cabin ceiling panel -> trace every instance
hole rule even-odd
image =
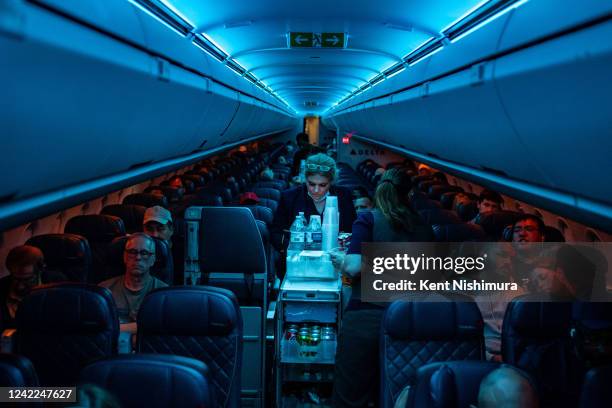
[[[346,81],[339,81],[347,76],[355,78],[351,88],[356,88],[399,61],[404,56],[433,36],[438,36],[441,30],[481,2],[477,0],[450,1],[446,0],[385,0],[376,2],[369,0],[350,1],[346,0],[334,1],[312,0],[308,2],[265,0],[250,2],[231,0],[222,2],[183,0],[160,0],[196,27],[195,32],[204,34],[244,67],[276,91],[271,82],[294,77],[297,86],[304,83],[304,77],[310,80],[304,85],[316,85],[324,78],[338,78],[338,99],[318,100],[322,112],[346,94]],[[304,49],[288,48],[288,36],[289,32],[342,32],[347,34],[346,49],[332,49],[310,48]],[[287,93],[286,99],[296,110],[303,105],[306,97],[324,98],[323,94]],[[325,75],[309,75],[310,72],[316,72],[323,67]]]

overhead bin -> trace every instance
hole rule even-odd
[[[447,44],[444,49],[355,98],[348,100],[330,111],[328,117],[343,131],[354,131],[359,135],[451,164],[455,163],[476,170],[472,174],[490,174],[497,180],[506,180],[510,191],[515,189],[514,181],[523,181],[539,192],[556,190],[564,194],[561,202],[549,193],[534,199],[545,208],[551,208],[562,202],[564,213],[571,216],[568,204],[586,217],[588,212],[609,216],[612,200],[612,186],[609,182],[612,165],[608,152],[612,150],[612,105],[608,103],[612,88],[609,78],[609,68],[612,63],[612,44],[601,39],[612,37],[612,5],[599,2],[590,9],[578,3],[561,12],[553,1],[527,3],[454,43]],[[589,174],[586,180],[583,170],[588,168]],[[555,11],[554,18],[550,18],[551,10]]]
[[[131,28],[139,27],[138,32],[129,34],[140,39],[138,44],[121,40],[66,16],[29,3],[24,3],[20,13],[28,24],[18,27],[0,28],[0,52],[3,56],[3,74],[0,78],[0,86],[10,102],[0,113],[3,132],[3,174],[19,174],[19,177],[5,180],[0,187],[0,196],[14,200],[124,171],[156,161],[187,155],[201,148],[210,149],[225,143],[222,138],[241,106],[246,118],[244,126],[231,130],[236,137],[253,137],[287,129],[286,124],[297,120],[275,106],[266,103],[242,104],[240,100],[254,100],[239,89],[255,90],[250,83],[230,72],[234,82],[228,87],[209,73],[230,71],[163,24],[149,24],[144,19]],[[142,39],[146,39],[145,48],[154,43],[173,55],[167,59],[142,48]],[[247,129],[248,117],[260,116],[262,125],[245,135],[238,133]],[[114,11],[101,7],[100,21],[107,21],[106,14]],[[87,24],[96,21],[91,9],[92,13]],[[21,31],[6,34],[8,29]],[[186,65],[177,64],[182,59]]]

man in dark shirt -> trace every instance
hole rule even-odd
[[[38,248],[31,246],[24,245],[12,248],[6,259],[6,267],[11,275],[0,280],[0,326],[2,330],[15,327],[15,316],[18,308],[21,302],[31,291],[36,286],[41,284],[41,275],[44,268],[44,259],[42,251]]]
[[[125,274],[102,282],[98,285],[107,288],[111,291],[117,308],[120,323],[132,323],[136,321],[138,311],[143,300],[147,293],[157,288],[166,287],[167,285],[150,274],[150,269],[153,265],[155,261],[155,243],[152,238],[143,233],[138,233],[130,235],[126,243],[123,257],[125,265]]]

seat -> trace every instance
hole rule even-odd
[[[556,228],[554,227],[549,226],[545,226],[544,237],[545,235],[545,242],[565,242],[565,238],[562,232]]]
[[[202,189],[198,191],[198,195],[201,192],[219,196],[221,198],[224,205],[229,205],[233,199],[231,191],[228,187],[221,184],[217,182],[210,184]]]
[[[278,201],[266,198],[260,198],[258,204],[259,206],[263,206],[268,208],[274,213],[276,212],[278,205]]]
[[[603,366],[591,369],[586,373],[581,393],[580,404],[580,408],[609,408],[612,404],[612,387],[609,385],[612,384],[612,366]]]
[[[151,408],[174,407],[193,407],[212,408],[217,406],[215,401],[214,392],[210,384],[208,367],[200,361],[185,357],[165,355],[127,354],[104,359],[90,364],[83,369],[79,378],[80,384],[91,384],[96,385],[106,390],[113,395],[122,408],[134,408],[147,407]]]
[[[159,238],[151,237],[155,242],[155,262],[151,268],[151,275],[159,279],[169,285],[173,285],[174,273],[174,267],[172,253],[167,242]],[[107,262],[107,276],[112,277],[121,275],[125,273],[125,266],[123,260],[124,250],[128,237],[126,236],[116,238],[110,245],[109,250],[109,256]]]
[[[260,234],[250,209],[241,207],[202,207],[199,233],[199,254],[200,270],[204,275],[204,284],[227,288],[233,291],[241,302],[261,304],[265,297],[266,288],[265,275],[267,273],[265,252]],[[254,274],[263,274],[257,279]],[[226,245],[229,241],[233,245]]]
[[[138,313],[138,326],[137,351],[143,353],[171,354],[194,358],[204,362],[210,369],[210,380],[217,399],[215,407],[237,407],[240,403],[240,377],[242,362],[242,342],[243,322],[237,299],[230,291],[219,288],[200,286],[198,287],[179,287],[158,289],[149,293],[144,300]]]
[[[191,196],[185,204],[189,206],[223,206],[223,201],[221,196],[215,194],[205,190],[206,189],[199,189],[195,194]]]
[[[34,365],[42,386],[65,386],[75,384],[82,367],[94,360],[116,354],[119,329],[119,323],[112,295],[107,289],[92,285],[72,283],[58,283],[36,288],[24,299],[17,312],[16,352],[30,359]]]
[[[23,356],[7,353],[0,353],[0,383],[4,387],[35,387],[39,386],[38,378],[34,367],[29,359]]]
[[[462,187],[444,184],[437,184],[430,186],[427,192],[429,198],[437,200],[441,200],[442,194],[450,192],[461,192],[463,191]],[[450,209],[452,208],[447,208]]]
[[[429,300],[413,301],[395,301],[387,309],[383,318],[380,348],[381,386],[381,407],[392,407],[397,397],[404,387],[415,383],[417,370],[428,363],[457,360],[484,360],[484,351],[483,320],[478,306],[466,296],[455,296],[451,298],[436,295]]]
[[[249,191],[255,192],[254,193],[260,198],[264,198],[271,199],[277,202],[279,202],[281,197],[281,193],[280,190],[272,188],[254,188]]]
[[[456,223],[458,224],[435,225],[432,227],[434,236],[437,242],[454,242],[477,241],[483,241],[486,239],[486,235],[483,229],[478,225],[467,223]]]
[[[478,206],[476,201],[471,201],[467,203],[458,203],[456,210],[457,214],[463,221],[468,222],[472,220],[479,213]]]
[[[540,392],[540,400],[543,406],[576,406],[583,373],[580,364],[572,351],[573,347],[570,336],[572,309],[572,302],[554,301],[541,302],[537,295],[522,295],[512,300],[507,307],[502,327],[502,353],[503,361],[521,368],[533,376]]]
[[[277,181],[257,181],[251,186],[254,188],[273,188],[281,191],[285,190],[287,186],[287,182]]]
[[[463,221],[457,216],[455,212],[438,208],[433,209],[429,209],[418,211],[420,216],[426,224],[431,225],[436,225],[459,224]]]
[[[268,207],[259,205],[252,206],[243,206],[249,209],[252,213],[255,219],[262,221],[268,226],[272,224],[273,219],[274,215],[273,211]]]
[[[89,282],[94,283],[98,283],[108,278],[106,265],[108,257],[109,246],[113,239],[125,235],[125,228],[123,222],[120,218],[109,215],[83,215],[70,218],[64,227],[64,232],[83,236],[88,240],[92,254],[92,263],[91,272],[89,275]]]
[[[165,196],[157,194],[147,193],[134,193],[127,196],[123,198],[122,203],[125,204],[141,205],[147,208],[155,206],[161,206],[168,209],[168,200]]]
[[[445,186],[447,185],[438,180],[432,179],[428,179],[419,182],[418,185],[419,190],[428,194],[429,191],[431,187],[440,185],[441,186]]]
[[[478,397],[481,381],[490,373],[500,367],[500,363],[485,361],[451,361],[447,362],[428,364],[418,369],[414,387],[410,393],[406,408],[467,408],[478,406]]]
[[[445,192],[440,195],[439,200],[441,204],[443,209],[453,210],[454,199],[455,197],[458,193],[457,191],[447,191],[449,192]]]
[[[127,233],[143,232],[143,226],[144,214],[146,210],[146,207],[140,205],[126,204],[115,204],[106,206],[101,210],[100,214],[116,216],[123,220]]]
[[[413,210],[419,212],[417,211],[432,209],[439,209],[441,208],[441,204],[437,201],[425,198],[416,198],[412,200],[412,206]]]
[[[64,280],[84,283],[88,281],[92,260],[91,250],[87,239],[79,235],[71,234],[45,234],[31,237],[25,244],[39,248],[43,253],[47,267],[42,277],[44,283],[50,283]]]
[[[502,239],[504,230],[507,226],[512,225],[520,218],[525,215],[523,213],[511,211],[494,211],[482,214],[479,214],[475,221],[479,225],[483,227],[489,238],[498,241]]]
[[[143,191],[146,193],[157,190],[161,191],[168,201],[168,203],[175,203],[180,201],[185,193],[185,189],[184,188],[168,186],[169,185],[157,185],[148,187]]]

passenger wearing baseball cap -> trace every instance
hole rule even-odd
[[[257,205],[260,201],[258,196],[253,192],[246,192],[240,195],[240,204],[243,205]]]
[[[172,244],[171,239],[174,231],[171,213],[166,209],[160,206],[155,206],[153,207],[147,208],[144,215],[143,226],[144,231],[147,235],[165,240],[171,248]]]

